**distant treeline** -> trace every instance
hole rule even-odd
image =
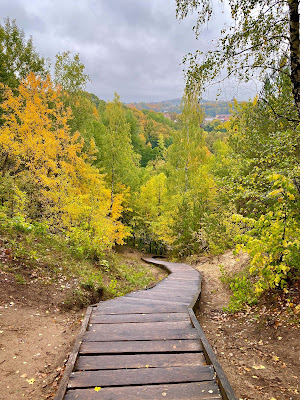
[[[181,99],[177,97],[177,99],[161,101],[162,102],[142,102],[128,103],[127,106],[135,108],[139,110],[152,110],[158,112],[181,113]],[[213,101],[201,100],[200,102],[201,106],[204,110],[206,116],[211,117],[215,117],[220,114],[230,114],[231,110],[233,106],[233,102],[221,101]]]

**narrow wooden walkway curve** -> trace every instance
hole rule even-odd
[[[111,300],[99,303],[88,310],[81,332],[67,366],[55,400],[116,400],[120,399],[135,400],[154,400],[158,399],[185,400],[200,400],[235,399],[234,394],[221,368],[217,362],[193,313],[192,308],[199,299],[201,288],[201,274],[188,265],[151,259],[144,260],[162,266],[171,273],[153,288],[136,292]]]

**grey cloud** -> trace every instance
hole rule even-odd
[[[80,57],[92,79],[92,83],[86,88],[105,100],[111,99],[116,91],[120,94],[123,101],[150,101],[168,99],[181,96],[184,86],[181,61],[186,53],[193,52],[198,48],[205,51],[211,46],[211,39],[219,33],[220,23],[218,15],[209,28],[204,30],[200,38],[196,40],[192,28],[195,16],[180,22],[175,19],[175,0],[42,0],[0,0],[1,14],[17,20],[18,26],[24,30],[27,35],[32,35],[35,46],[42,55],[55,61],[55,54],[67,50],[73,53],[80,53]]]

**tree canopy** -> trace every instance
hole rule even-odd
[[[253,77],[258,77],[263,80],[268,76],[277,75],[281,72],[287,74],[291,81],[294,100],[299,118],[300,114],[300,53],[298,0],[273,0],[269,1],[253,0],[229,0],[228,4],[230,9],[232,22],[230,26],[222,28],[216,47],[205,53],[198,51],[194,54],[189,54],[184,61],[190,63],[186,74],[187,84],[190,90],[199,85],[202,89],[217,78],[224,68],[227,72],[227,77],[235,76],[242,80],[247,81]],[[176,0],[177,6],[177,17],[181,19],[186,17],[190,12],[197,11],[197,18],[194,28],[195,34],[199,36],[202,26],[209,22],[213,15],[216,7],[211,0]]]
[[[0,81],[12,88],[16,88],[22,79],[26,78],[29,73],[33,72],[42,76],[45,77],[48,72],[48,67],[45,59],[38,54],[33,45],[33,41],[31,37],[26,40],[24,32],[20,29],[18,27],[15,20],[10,21],[10,19],[6,17],[4,25],[0,25]]]

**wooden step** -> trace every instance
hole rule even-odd
[[[157,385],[129,386],[125,387],[102,388],[97,392],[95,388],[89,389],[81,389],[69,390],[65,396],[65,400],[122,400],[126,399],[131,400],[160,400],[164,399],[173,400],[220,400],[221,396],[216,382],[198,382],[188,383],[165,384]]]

